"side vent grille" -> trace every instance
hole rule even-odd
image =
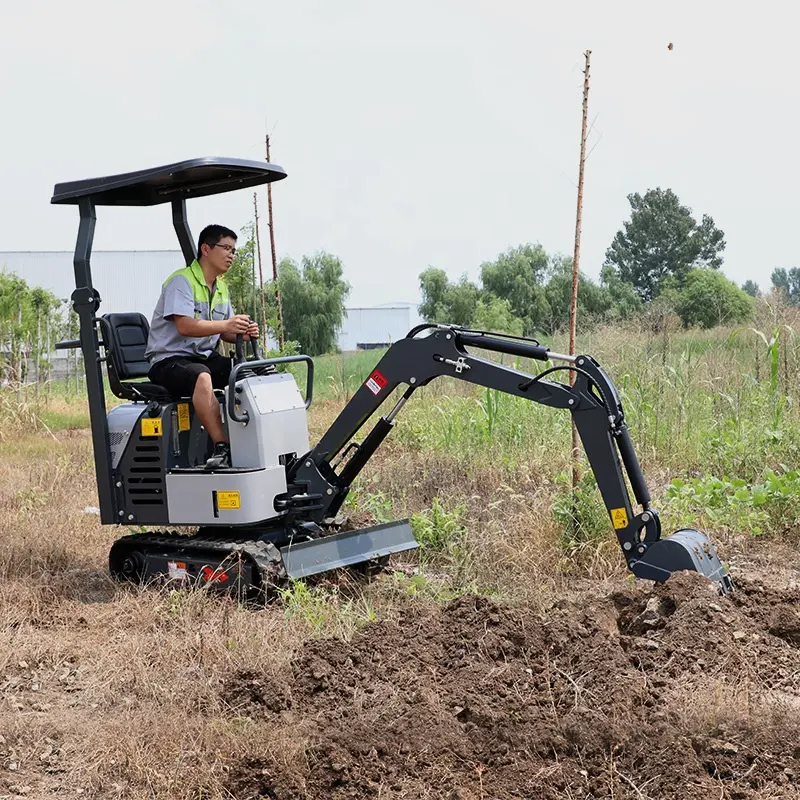
[[[112,464],[116,465],[119,454],[117,448],[125,442],[126,434],[120,431],[113,431],[109,433],[110,449],[110,453]]]
[[[140,437],[134,447],[131,465],[128,470],[127,483],[127,492],[132,506],[164,506],[165,502],[163,465],[161,454],[161,447],[157,437]]]

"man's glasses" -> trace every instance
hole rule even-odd
[[[213,246],[219,247],[225,250],[235,257],[237,251],[236,247],[226,244],[218,243]]]

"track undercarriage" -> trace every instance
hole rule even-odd
[[[378,566],[391,554],[417,547],[408,520],[404,520],[355,530],[327,533],[320,527],[308,524],[292,527],[280,525],[248,532],[241,529],[202,528],[193,535],[170,532],[137,533],[120,538],[113,545],[109,555],[109,570],[116,579],[138,584],[171,582],[181,586],[203,586],[230,593],[239,598],[251,600],[265,597],[291,580],[305,578],[335,569],[359,565],[360,570]]]

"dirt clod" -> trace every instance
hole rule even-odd
[[[281,682],[262,683],[256,675],[241,676],[238,688],[226,688],[227,701],[242,700],[256,717],[275,705],[269,693],[292,702],[277,701],[287,724],[303,725],[309,744],[302,759],[292,764],[261,766],[258,776],[240,763],[232,768],[229,789],[235,797],[302,798],[511,798],[614,797],[624,800],[650,796],[664,798],[706,797],[755,798],[795,786],[800,750],[786,752],[785,742],[800,740],[800,690],[795,679],[797,617],[781,593],[751,605],[748,585],[737,596],[716,598],[711,609],[709,584],[695,575],[677,575],[665,585],[619,592],[607,598],[561,602],[545,613],[526,607],[506,607],[482,597],[464,596],[441,608],[369,626],[348,642],[321,640],[305,643]],[[746,633],[738,642],[719,618],[722,611],[734,618],[734,631]],[[779,609],[765,616],[765,606]]]

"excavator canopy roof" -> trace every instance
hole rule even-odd
[[[287,174],[281,166],[264,162],[215,157],[205,157],[129,173],[55,184],[51,204],[78,204],[82,198],[90,198],[95,205],[120,206],[150,206],[177,200],[211,195],[255,186],[283,179]]]

